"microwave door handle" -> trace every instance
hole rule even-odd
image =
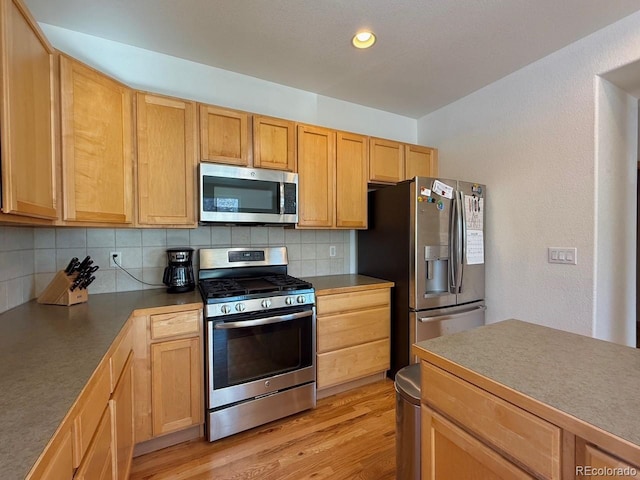
[[[281,181],[280,186],[280,214],[283,215],[285,214],[285,183]]]
[[[308,311],[263,318],[260,319],[243,321],[218,323],[214,325],[214,329],[225,329],[246,328],[271,324],[294,320],[302,318],[313,316],[313,310]]]

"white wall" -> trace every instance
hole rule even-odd
[[[196,100],[217,105],[375,136],[416,144],[417,123],[414,119],[292,88],[193,62],[88,35],[46,24],[40,24],[47,37],[56,48],[110,75],[135,88]]]
[[[595,278],[597,263],[599,274],[611,277],[617,265],[598,261],[596,254],[606,247],[627,261],[631,232],[598,240],[614,244],[596,244],[596,221],[614,212],[621,198],[629,198],[631,182],[620,182],[621,190],[613,201],[600,197],[599,214],[596,218],[596,199],[599,187],[595,168],[607,170],[606,164],[596,165],[596,76],[640,58],[640,13],[636,13],[423,118],[418,121],[418,143],[434,145],[439,148],[441,176],[456,177],[487,184],[487,321],[493,322],[508,318],[517,318],[587,335],[605,335],[622,343],[632,344],[635,340],[623,326],[636,316],[628,301],[635,293],[635,282],[619,281],[621,289],[602,293],[606,305],[621,304],[620,309],[595,308],[594,295],[600,297],[600,288]],[[578,248],[577,266],[547,264],[547,250],[549,246]],[[626,231],[636,220],[629,210],[617,214],[614,228]],[[601,162],[624,162],[623,154],[630,145],[623,145],[601,158]],[[626,167],[616,167],[615,175],[619,177]]]

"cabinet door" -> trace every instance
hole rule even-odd
[[[203,360],[200,353],[199,338],[190,338],[153,344],[151,346],[152,398],[153,436],[156,436],[179,430],[202,423],[203,415],[202,382],[203,384],[202,366]]]
[[[122,480],[128,479],[133,455],[134,439],[133,398],[133,356],[131,353],[110,401],[111,412],[113,424],[113,430],[114,442],[113,453],[115,456],[115,479]]]
[[[94,437],[73,480],[113,480],[113,456],[111,426],[111,411],[108,406],[104,412]]]
[[[390,342],[388,338],[325,353],[317,353],[317,388],[320,389],[344,383],[388,370],[390,365]]]
[[[530,479],[534,478],[523,471],[483,443],[423,405],[421,409],[421,438],[422,480],[443,480],[472,478],[476,480],[496,480],[500,479],[509,480]]]
[[[72,452],[72,437],[70,428],[58,432],[41,458],[26,478],[29,480],[48,480],[52,479],[59,480],[72,480],[74,471]]]
[[[200,104],[200,132],[201,160],[241,166],[250,166],[250,161],[249,137],[250,119],[249,113]]]
[[[197,162],[196,109],[195,103],[156,95],[137,93],[137,127],[138,167],[137,174],[138,196],[138,220],[140,224],[151,225],[181,225],[196,226],[195,209],[195,174]]]
[[[405,170],[404,179],[411,179],[416,176],[429,177],[436,177],[438,172],[437,155],[437,150],[429,147],[413,145],[405,145]]]
[[[354,229],[367,227],[367,188],[368,138],[363,136],[338,131],[336,141],[336,226]]]
[[[121,224],[132,222],[132,200],[133,192],[132,177],[133,161],[132,92],[127,87],[104,75],[78,62],[61,56],[62,128],[62,159],[64,206],[64,220]]]
[[[22,2],[18,0],[3,0],[0,4],[0,39],[1,59],[0,63],[2,87],[1,100],[2,117],[0,123],[1,127],[2,208],[3,212],[50,219],[57,219],[56,200],[55,161],[57,140],[54,131],[54,122],[57,117],[54,106],[54,85],[53,50]]]
[[[640,480],[640,468],[626,463],[591,445],[587,444],[584,447],[584,465],[577,465],[576,474],[583,475],[578,478],[593,479],[601,479],[610,478],[630,480]]]
[[[253,116],[253,148],[254,166],[263,168],[289,171],[296,172],[295,144],[295,123],[291,121],[280,119],[261,116]]]
[[[298,129],[298,162],[299,184],[299,214],[298,227],[332,227],[335,223],[334,219],[335,215],[334,200],[335,149],[336,135],[335,131],[317,127],[300,125]]]
[[[396,183],[404,179],[404,149],[402,143],[376,138],[370,138],[370,145],[369,170],[369,182],[392,183]]]

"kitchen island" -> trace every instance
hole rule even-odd
[[[414,344],[413,351],[421,360],[422,408],[422,479],[447,478],[463,478],[469,471],[482,472],[480,478],[586,478],[595,472],[627,474],[617,478],[640,478],[640,350],[516,320],[509,320],[453,335],[440,337]]]
[[[33,300],[0,315],[0,433],[2,437],[0,444],[0,478],[9,480],[24,478],[58,428],[132,313],[137,310],[176,305],[201,307],[201,298],[197,291],[184,294],[167,294],[165,288],[143,291],[90,295],[88,302],[68,307],[53,305],[40,305]]]

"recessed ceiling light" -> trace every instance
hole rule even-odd
[[[376,39],[375,35],[371,32],[367,31],[361,31],[354,36],[352,40],[352,44],[357,48],[363,49],[371,47],[375,43]]]

